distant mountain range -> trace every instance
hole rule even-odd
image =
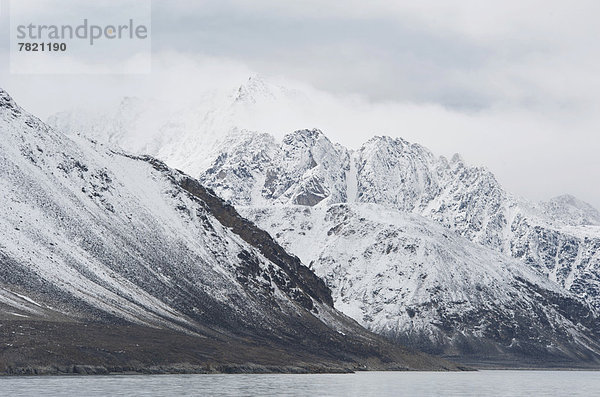
[[[229,96],[207,99],[202,107],[165,113],[166,105],[128,99],[112,113],[86,115],[81,112],[65,112],[51,117],[50,123],[72,135],[82,133],[138,153],[145,151],[199,178],[201,183],[235,206],[242,214],[273,235],[277,241],[311,267],[332,289],[336,307],[377,333],[423,349],[468,361],[569,362],[598,362],[598,315],[600,311],[600,214],[593,207],[568,195],[537,204],[506,192],[489,170],[468,165],[457,155],[450,159],[436,156],[421,145],[387,137],[374,137],[354,151],[332,142],[320,130],[299,130],[279,140],[268,134],[246,131],[244,121],[249,114],[263,112],[275,100],[292,107],[308,100],[305,95],[253,78]],[[156,121],[150,130],[142,132],[150,117]]]

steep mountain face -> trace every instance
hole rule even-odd
[[[4,372],[18,372],[24,365],[49,366],[67,365],[75,360],[132,369],[131,365],[171,365],[178,362],[199,365],[242,365],[247,363],[311,370],[339,370],[365,365],[417,368],[453,368],[449,364],[390,345],[332,308],[331,290],[295,257],[289,255],[266,233],[239,216],[235,210],[194,179],[154,159],[123,154],[83,138],[65,136],[26,113],[4,91],[0,90],[0,221],[3,237],[0,243],[0,314],[7,329],[23,327],[1,353]],[[156,347],[159,338],[173,341],[171,346]]]
[[[353,152],[331,143],[319,130],[302,130],[286,136],[281,144],[268,138],[259,149],[248,132],[244,140],[227,146],[218,159],[199,177],[203,182],[235,205],[296,204],[311,206],[350,202],[383,204],[399,210],[422,215],[456,232],[470,240],[521,260],[559,284],[592,304],[596,311],[600,310],[600,229],[597,223],[598,212],[587,204],[570,197],[557,198],[545,203],[531,203],[507,193],[488,170],[480,167],[468,167],[458,155],[449,160],[442,157],[436,157],[422,146],[386,137],[375,137]],[[271,181],[283,181],[284,194],[272,195]],[[285,153],[304,152],[302,159]]]
[[[277,203],[313,206],[322,202],[341,202],[346,200],[345,172],[349,165],[349,152],[341,146],[332,144],[319,130],[303,130],[286,136],[280,145],[271,135],[250,133],[229,135],[221,152],[210,168],[203,173],[201,181],[217,190],[224,198],[236,204],[251,205]]]
[[[598,361],[600,351],[598,322],[588,306],[556,284],[516,260],[471,242],[420,216],[400,213],[394,209],[375,204],[339,204],[327,206],[309,207],[294,206],[240,207],[241,212],[274,235],[289,251],[294,252],[331,286],[336,307],[357,320],[370,330],[409,345],[467,362],[543,362],[547,365],[560,362]]]
[[[356,201],[386,204],[407,212],[419,213],[435,220],[477,242],[496,248],[502,247],[501,237],[503,220],[502,205],[507,199],[507,195],[501,188],[491,173],[482,168],[468,168],[457,155],[450,162],[443,158],[437,158],[425,148],[416,144],[411,144],[401,139],[392,139],[388,137],[375,137],[363,145],[356,154],[358,190]]]
[[[363,146],[359,152],[359,192],[358,201],[376,202],[423,215],[476,242],[521,260],[592,304],[596,310],[600,310],[600,257],[597,252],[600,241],[600,228],[593,224],[594,211],[590,206],[580,202],[578,206],[559,199],[548,203],[534,204],[513,196],[505,191],[490,172],[482,168],[467,166],[458,156],[448,162],[443,157],[432,160],[432,154],[417,145],[410,145],[402,141],[379,137],[378,142],[384,141],[383,147],[366,153]],[[387,167],[379,161],[382,156],[386,158],[400,157],[408,162],[402,168],[410,175],[397,175],[397,167]],[[392,191],[402,191],[396,198],[385,194],[386,187],[398,179],[406,181],[407,185],[403,190],[401,184],[393,185]],[[362,190],[367,191],[366,196],[359,195]]]

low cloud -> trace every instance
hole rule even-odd
[[[118,102],[122,96],[156,97],[187,104],[210,90],[233,89],[256,72],[276,82],[306,92],[312,103],[290,109],[283,106],[247,121],[250,125],[279,134],[299,128],[319,127],[335,140],[354,148],[374,134],[400,136],[431,148],[436,153],[449,156],[459,151],[469,163],[488,166],[508,189],[534,200],[570,192],[600,208],[600,190],[594,182],[600,180],[600,133],[600,77],[596,70],[600,61],[599,26],[596,21],[600,2],[516,1],[485,3],[477,1],[365,2],[353,1],[341,3],[330,1],[283,2],[260,0],[251,2],[178,0],[153,3],[153,59],[151,75],[30,76],[9,75],[5,67],[0,72],[1,84],[24,106],[43,117],[78,106],[101,108]]]

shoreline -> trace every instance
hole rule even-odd
[[[113,367],[109,366],[78,364],[74,365],[20,366],[9,367],[4,371],[0,372],[0,378],[9,377],[69,377],[92,376],[136,376],[159,375],[260,375],[287,374],[301,375],[322,374],[354,374],[362,372],[476,372],[492,371],[549,372],[555,371],[566,372],[600,372],[600,367],[493,367],[461,366],[457,371],[443,370],[419,370],[395,368],[391,369],[379,368],[366,369],[347,366],[334,367],[325,365],[287,366],[276,366],[248,364],[191,365],[187,363],[169,365]]]

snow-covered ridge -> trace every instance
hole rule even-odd
[[[597,224],[598,212],[587,204],[570,197],[557,198],[545,203],[534,203],[517,197],[504,190],[491,172],[481,167],[470,167],[458,156],[451,158],[437,157],[420,145],[386,137],[374,137],[355,152],[329,141],[319,130],[302,130],[286,136],[283,141],[251,139],[248,133],[243,141],[234,142],[224,148],[218,160],[199,177],[202,181],[236,205],[297,204],[316,206],[350,202],[381,204],[429,218],[471,240],[521,260],[600,309],[600,228]]]
[[[124,154],[83,137],[68,137],[23,111],[4,91],[0,91],[0,225],[3,235],[0,245],[0,318],[11,320],[29,318],[48,321],[89,321],[113,324],[131,323],[156,328],[167,328],[197,335],[252,338],[298,344],[300,349],[329,351],[335,355],[354,351],[349,341],[367,349],[386,343],[331,307],[330,291],[321,280],[273,241],[266,233],[238,215],[236,211],[192,178],[150,157]]]

